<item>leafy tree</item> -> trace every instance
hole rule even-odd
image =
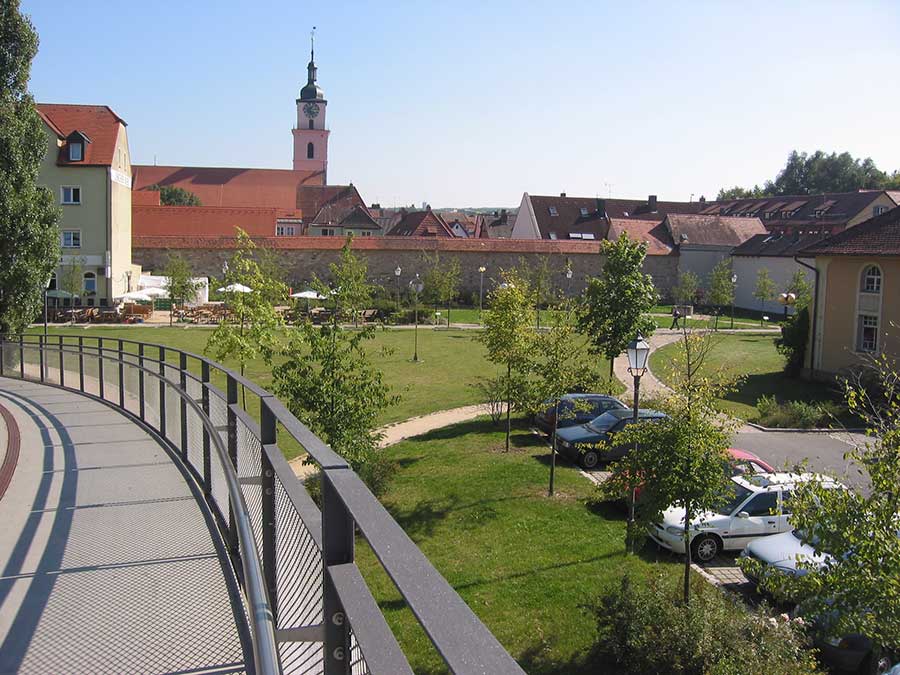
[[[501,270],[501,283],[489,293],[490,308],[484,320],[484,329],[478,338],[486,347],[488,361],[506,366],[506,382],[507,386],[506,405],[506,450],[508,453],[511,428],[510,416],[513,399],[513,386],[514,376],[527,371],[534,343],[534,334],[532,330],[534,315],[531,300],[531,290],[527,281],[515,270]]]
[[[722,313],[724,307],[734,303],[735,293],[735,284],[732,280],[733,272],[730,259],[726,258],[720,261],[712,270],[710,280],[710,290],[709,299],[712,304],[718,307],[715,320],[715,328],[717,331],[719,315]]]
[[[160,204],[166,206],[202,206],[201,201],[197,195],[192,192],[180,187],[174,186],[156,184],[147,189],[152,190],[156,190],[160,192]]]
[[[352,250],[352,243],[353,235],[349,234],[341,251],[340,261],[329,265],[333,288],[330,289],[319,280],[314,280],[313,287],[323,296],[331,295],[335,301],[336,307],[334,318],[336,323],[339,314],[343,313],[351,318],[356,327],[359,323],[359,317],[363,310],[371,303],[375,287],[367,281],[368,273],[366,260],[354,256]]]
[[[228,263],[223,282],[226,288],[238,284],[249,288],[249,292],[225,291],[227,308],[238,321],[237,325],[227,319],[222,320],[210,336],[204,351],[218,360],[237,358],[243,376],[247,361],[260,357],[269,365],[279,346],[278,331],[283,325],[282,317],[275,309],[275,304],[286,301],[287,287],[281,282],[266,276],[254,257],[257,247],[245,231],[237,228],[237,248]]]
[[[195,281],[191,274],[191,270],[186,259],[181,254],[169,254],[163,274],[166,278],[166,289],[172,302],[172,310],[170,314],[170,325],[172,325],[174,312],[174,304],[177,299],[182,305],[189,299],[193,299],[202,285],[200,281]]]
[[[850,411],[865,422],[869,441],[852,449],[847,456],[868,479],[869,491],[827,489],[826,484],[817,480],[803,484],[793,492],[791,523],[807,544],[829,554],[820,565],[812,560],[800,560],[797,565],[806,573],[801,576],[789,576],[748,564],[747,570],[760,573],[762,586],[777,596],[800,600],[799,610],[802,616],[813,619],[826,636],[837,637],[858,633],[870,638],[881,647],[894,650],[900,649],[900,537],[900,430],[900,377],[896,362],[886,355],[877,355],[868,360],[864,367],[845,382],[845,397]]]
[[[37,316],[42,306],[44,289],[60,257],[59,236],[56,224],[60,214],[50,190],[38,185],[41,164],[49,143],[27,87],[32,61],[37,51],[38,39],[30,20],[20,13],[18,0],[10,0],[0,5],[0,333],[20,332]]]
[[[700,287],[700,281],[698,276],[692,271],[686,271],[679,274],[678,281],[672,292],[676,303],[681,304],[693,304]]]
[[[719,190],[716,199],[718,201],[740,199],[750,199],[764,196],[763,189],[757,185],[747,189],[737,186],[730,188],[723,188]]]
[[[611,380],[596,370],[595,360],[590,358],[585,341],[579,338],[569,312],[560,311],[551,315],[551,323],[544,332],[535,334],[529,369],[530,381],[528,389],[532,401],[530,412],[536,413],[550,406],[554,407],[554,427],[551,436],[551,467],[548,495],[553,496],[556,458],[556,434],[561,413],[560,400],[566,393],[597,391],[611,392]]]
[[[458,295],[461,278],[461,267],[458,259],[453,258],[443,263],[437,251],[431,256],[424,254],[426,270],[422,278],[424,286],[424,303],[435,305],[435,312],[440,304],[447,307],[447,326],[450,326],[451,303]]]
[[[793,275],[786,289],[786,293],[793,293],[795,297],[794,307],[799,310],[810,306],[812,299],[812,289],[806,274],[802,269],[797,269]]]
[[[761,268],[758,270],[756,283],[753,295],[760,303],[761,318],[760,319],[762,326],[762,314],[764,311],[764,306],[765,302],[774,300],[776,292],[776,285],[770,276],[767,268]]]
[[[377,447],[383,435],[376,431],[378,415],[383,409],[398,402],[400,396],[393,395],[379,370],[373,366],[363,343],[374,338],[374,327],[369,326],[357,331],[347,331],[337,323],[316,327],[307,320],[292,332],[287,347],[283,350],[284,362],[273,369],[275,391],[297,417],[347,461],[376,494],[382,491],[389,471]]]
[[[594,277],[590,279],[579,306],[577,323],[579,331],[587,337],[591,344],[591,353],[604,355],[610,362],[609,377],[613,378],[613,360],[623,352],[630,341],[639,333],[646,337],[652,334],[655,324],[647,314],[656,303],[658,295],[650,275],[643,273],[642,267],[646,252],[646,243],[630,240],[624,232],[617,241],[601,241],[600,254],[605,257],[605,263],[599,277]]]
[[[683,584],[685,604],[690,601],[690,571],[692,546],[700,537],[693,538],[692,521],[721,503],[728,481],[722,465],[727,461],[726,451],[729,445],[732,425],[718,410],[717,401],[728,387],[720,378],[707,376],[702,370],[712,344],[708,334],[695,334],[683,329],[672,373],[672,393],[657,406],[668,415],[658,422],[630,425],[617,435],[616,443],[628,445],[632,449],[611,467],[612,476],[602,487],[603,493],[617,498],[624,494],[632,495],[636,484],[643,483],[639,521],[648,525],[661,519],[662,513],[671,506],[682,507],[685,511],[682,534],[686,549]],[[635,535],[631,518],[628,535],[629,547]]]
[[[81,257],[71,257],[67,264],[63,264],[60,270],[60,274],[58,280],[58,288],[69,295],[74,306],[75,302],[75,298],[81,298],[83,293],[84,275],[83,267],[84,259]],[[74,311],[72,314],[72,323],[74,323]]]
[[[862,159],[856,158],[846,152],[829,154],[820,150],[810,154],[794,151],[790,154],[784,167],[774,180],[766,181],[762,189],[757,186],[747,191],[737,187],[726,190],[720,190],[718,199],[729,199],[770,196],[816,194],[831,192],[851,192],[863,189],[888,189],[900,182],[900,171],[888,174],[878,168],[871,158]]]

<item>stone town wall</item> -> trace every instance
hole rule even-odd
[[[597,242],[550,242],[518,240],[453,240],[422,238],[356,238],[353,243],[353,252],[366,260],[371,280],[393,291],[397,283],[394,271],[398,265],[402,270],[400,284],[405,288],[416,273],[423,274],[436,254],[442,261],[452,258],[459,259],[462,273],[460,289],[462,293],[478,293],[480,278],[478,267],[485,266],[484,287],[485,294],[498,282],[500,270],[515,267],[523,262],[534,266],[547,259],[554,289],[578,293],[585,287],[587,278],[597,274],[603,266]],[[195,276],[221,276],[223,263],[232,256],[235,240],[230,238],[163,237],[135,237],[133,243],[133,259],[147,273],[160,273],[170,253],[179,253],[187,259]],[[303,286],[315,276],[328,280],[330,263],[338,262],[344,239],[337,237],[285,237],[257,239],[258,245],[270,248],[286,271],[289,282],[295,289]],[[662,295],[666,298],[677,280],[678,255],[647,256],[644,270],[651,274]],[[573,278],[569,283],[564,276],[567,264],[573,269]]]

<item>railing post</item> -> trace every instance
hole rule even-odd
[[[278,627],[278,602],[276,560],[275,471],[268,457],[266,445],[276,445],[276,419],[269,405],[267,397],[260,397],[260,420],[261,464],[260,468],[262,511],[262,559],[264,579],[275,626]]]
[[[64,349],[63,336],[59,334],[59,382],[60,386],[65,386],[64,361]]]
[[[350,563],[354,560],[354,523],[330,480],[330,471],[345,471],[349,469],[326,469],[321,472],[322,482],[322,518],[323,566],[324,654],[324,675],[349,675],[351,671],[349,626],[339,598],[327,571],[328,566]]]
[[[7,339],[7,335],[3,334],[0,338],[0,377],[5,376],[5,358]]]
[[[139,417],[143,422],[145,419],[145,403],[144,380],[144,343],[142,342],[138,344],[138,359],[139,363],[138,378],[139,413]]]
[[[187,412],[187,405],[185,397],[179,397],[181,442],[182,456],[186,464],[189,464],[188,445]],[[183,393],[186,395],[187,391],[187,355],[183,352],[179,352],[179,385]]]
[[[78,351],[79,373],[79,387],[82,394],[85,390],[84,356],[84,341],[83,336],[78,336]]]
[[[238,405],[238,389],[237,382],[229,372],[227,376],[227,388],[226,392],[227,406],[227,443],[228,457],[237,472],[237,418],[233,407]],[[227,544],[235,569],[239,571],[239,578],[243,585],[243,577],[238,546],[238,537],[234,513],[234,506],[229,499],[228,539]]]
[[[124,358],[123,354],[124,350],[124,343],[122,339],[118,339],[118,374],[119,408],[125,409],[124,382]]]
[[[43,383],[45,380],[44,350],[44,339],[43,335],[39,335],[38,338],[39,363],[40,375],[40,381]]]
[[[161,346],[158,348],[159,356],[159,372],[160,376],[159,387],[159,408],[160,420],[159,431],[162,436],[166,438],[166,402],[165,355],[165,348]]]
[[[211,500],[211,441],[209,432],[205,424],[203,426],[203,486],[204,494],[207,500]],[[210,367],[208,361],[204,360],[201,363],[201,374],[202,390],[201,399],[203,412],[207,419],[210,419],[210,396],[208,387],[210,380]]]
[[[24,336],[20,334],[19,337],[19,345],[20,367],[20,375],[21,379],[25,379],[25,372],[24,349]]]
[[[105,381],[104,370],[103,347],[103,338],[99,336],[97,349],[98,357],[98,366],[99,388],[99,396],[101,399],[105,399]]]

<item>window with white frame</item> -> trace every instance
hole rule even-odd
[[[61,235],[61,246],[64,248],[81,248],[81,230],[62,230]]]
[[[68,147],[69,155],[69,161],[81,161],[83,158],[83,144],[80,142],[71,142]]]
[[[295,235],[295,227],[292,225],[276,225],[276,236],[291,236]]]
[[[77,186],[61,186],[61,203],[65,205],[72,205],[81,204],[81,188]]]
[[[860,314],[858,318],[857,343],[857,350],[863,352],[876,352],[878,345],[878,317],[873,315]]]
[[[865,293],[879,294],[881,292],[882,280],[881,270],[876,266],[872,265],[865,268],[863,275],[861,291]]]
[[[53,291],[57,290],[57,276],[55,271],[51,273],[49,282],[47,288],[49,291]]]
[[[556,217],[554,216],[558,216],[558,212],[557,207],[553,206],[550,206],[548,210],[550,215],[551,216]]]
[[[322,231],[322,236],[335,236],[335,230],[330,228],[323,228]]]
[[[878,205],[873,207],[873,216],[877,216],[880,215],[888,210],[887,206],[882,205]]]
[[[96,292],[96,274],[92,272],[85,272],[83,276],[83,288],[84,292],[89,293]]]

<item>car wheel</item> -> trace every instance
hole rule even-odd
[[[888,653],[876,647],[869,654],[864,661],[862,666],[859,672],[865,675],[885,675],[892,667],[892,659]]]
[[[593,450],[588,450],[581,455],[581,464],[584,469],[595,469],[599,463],[599,455],[597,451]]]
[[[692,558],[697,561],[705,563],[710,561],[718,555],[721,547],[718,539],[712,535],[707,534],[697,536],[691,544]]]

